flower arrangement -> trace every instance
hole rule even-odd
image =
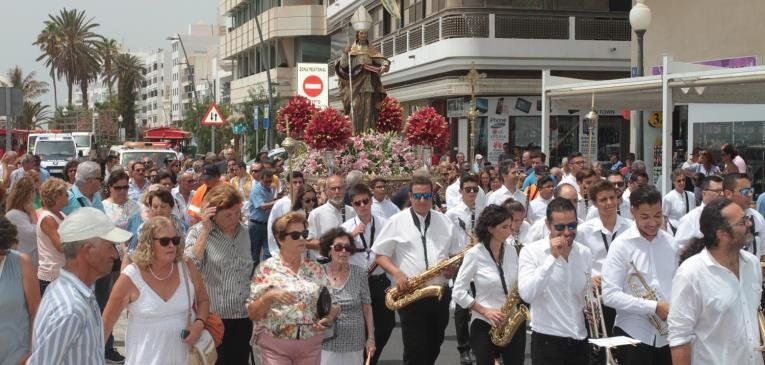
[[[349,118],[330,106],[315,113],[305,128],[304,135],[304,140],[311,148],[319,150],[326,149],[333,149],[338,150],[343,148],[347,143],[352,134],[352,126]]]
[[[388,95],[381,103],[376,126],[377,131],[380,133],[394,132],[398,133],[402,130],[403,110],[398,100]]]
[[[407,125],[405,131],[406,140],[413,145],[419,145],[435,147],[446,147],[449,137],[449,127],[447,122],[444,117],[437,113],[433,107],[425,107],[409,116]]]
[[[288,102],[278,110],[276,118],[276,128],[279,134],[286,136],[289,129],[289,137],[296,139],[302,139],[304,130],[318,109],[310,100],[302,96],[294,96],[288,100]],[[289,128],[286,127],[289,122]]]

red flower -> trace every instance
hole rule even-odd
[[[352,134],[352,126],[349,118],[330,106],[315,113],[305,129],[304,136],[304,140],[311,148],[318,149],[340,149],[346,146]]]
[[[394,132],[398,133],[402,130],[403,110],[397,99],[387,96],[382,102],[380,108],[376,129],[380,133]]]
[[[289,137],[296,139],[302,139],[305,128],[313,116],[319,109],[306,98],[302,96],[294,96],[288,100],[288,102],[278,110],[276,118],[276,128],[279,134],[283,135],[287,135],[287,128],[286,124],[289,120]]]
[[[444,117],[437,113],[433,107],[426,107],[409,116],[405,132],[406,140],[413,145],[424,145],[434,147],[445,147],[449,141],[449,127],[447,122]]]

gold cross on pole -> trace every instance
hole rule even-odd
[[[476,68],[474,62],[471,63],[471,68],[467,75],[461,77],[461,79],[470,85],[471,103],[471,108],[468,114],[469,127],[468,150],[468,162],[472,165],[474,160],[475,152],[474,142],[475,140],[475,119],[477,118],[478,112],[476,108],[476,86],[479,81],[487,77],[486,73],[479,73]]]

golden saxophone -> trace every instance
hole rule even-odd
[[[654,301],[658,301],[658,292],[651,287],[632,261],[630,263],[634,271],[627,275],[626,282],[634,296],[644,299]],[[665,336],[668,334],[668,329],[666,323],[659,317],[655,314],[650,314],[648,319],[658,332],[660,335]],[[636,284],[633,279],[637,279],[640,283]]]
[[[461,262],[466,252],[472,247],[464,247],[459,253],[452,257],[443,261],[419,274],[408,279],[409,285],[409,289],[405,292],[399,292],[396,286],[392,286],[386,290],[385,304],[388,309],[393,310],[397,310],[406,306],[416,301],[429,297],[436,297],[440,300],[443,294],[443,287],[434,285],[425,286],[426,283],[436,276],[441,275],[444,270]]]
[[[500,347],[506,346],[512,339],[522,323],[530,318],[528,307],[521,303],[521,299],[519,294],[517,282],[509,293],[506,301],[500,310],[507,319],[497,326],[493,326],[490,331],[490,335],[492,343]]]

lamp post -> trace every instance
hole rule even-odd
[[[635,4],[630,11],[629,16],[630,25],[635,33],[638,45],[637,54],[637,76],[644,76],[643,43],[644,35],[651,22],[651,11],[644,3],[645,0],[636,0]],[[643,110],[637,111],[637,134],[636,143],[637,147],[636,151],[637,159],[643,160],[644,151],[643,140],[644,139],[643,132]]]
[[[471,108],[468,114],[469,131],[468,148],[468,162],[472,165],[475,154],[475,120],[479,114],[476,108],[476,93],[475,86],[480,79],[486,78],[487,74],[478,72],[475,67],[475,63],[473,62],[470,70],[467,75],[466,75],[461,78],[470,85],[471,101]]]

